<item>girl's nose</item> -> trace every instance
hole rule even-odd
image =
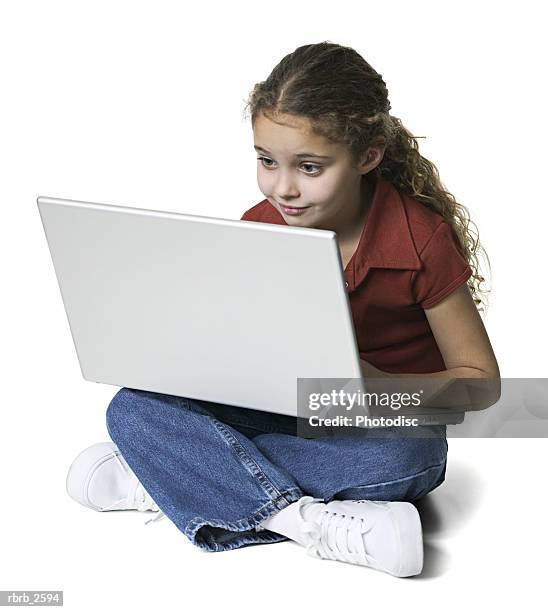
[[[277,196],[280,200],[293,199],[299,196],[299,191],[295,183],[292,179],[288,174],[280,173],[276,186],[276,192]]]

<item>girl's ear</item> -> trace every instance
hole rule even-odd
[[[376,168],[381,162],[383,158],[386,146],[384,141],[377,144],[371,145],[361,157],[359,167],[361,173],[366,174]]]

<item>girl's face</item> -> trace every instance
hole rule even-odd
[[[286,115],[280,115],[281,125],[259,114],[253,126],[255,148],[258,154],[257,180],[261,191],[267,199],[280,213],[288,225],[329,229],[337,229],[342,222],[349,221],[360,207],[360,186],[364,170],[353,165],[348,149],[340,144],[335,144],[313,132],[307,119]]]

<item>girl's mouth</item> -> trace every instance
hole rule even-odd
[[[295,216],[304,214],[309,207],[290,207],[279,204],[284,213],[288,214],[289,215]]]

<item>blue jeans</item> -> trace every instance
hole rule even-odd
[[[108,433],[137,477],[162,511],[195,545],[209,551],[229,550],[247,545],[284,541],[286,537],[267,530],[257,532],[254,528],[262,521],[305,495],[323,499],[363,499],[393,501],[415,501],[444,482],[448,444],[444,433],[428,437],[370,437],[365,429],[362,437],[306,439],[297,435],[297,418],[181,397],[123,388],[115,394],[108,407],[106,420]]]

